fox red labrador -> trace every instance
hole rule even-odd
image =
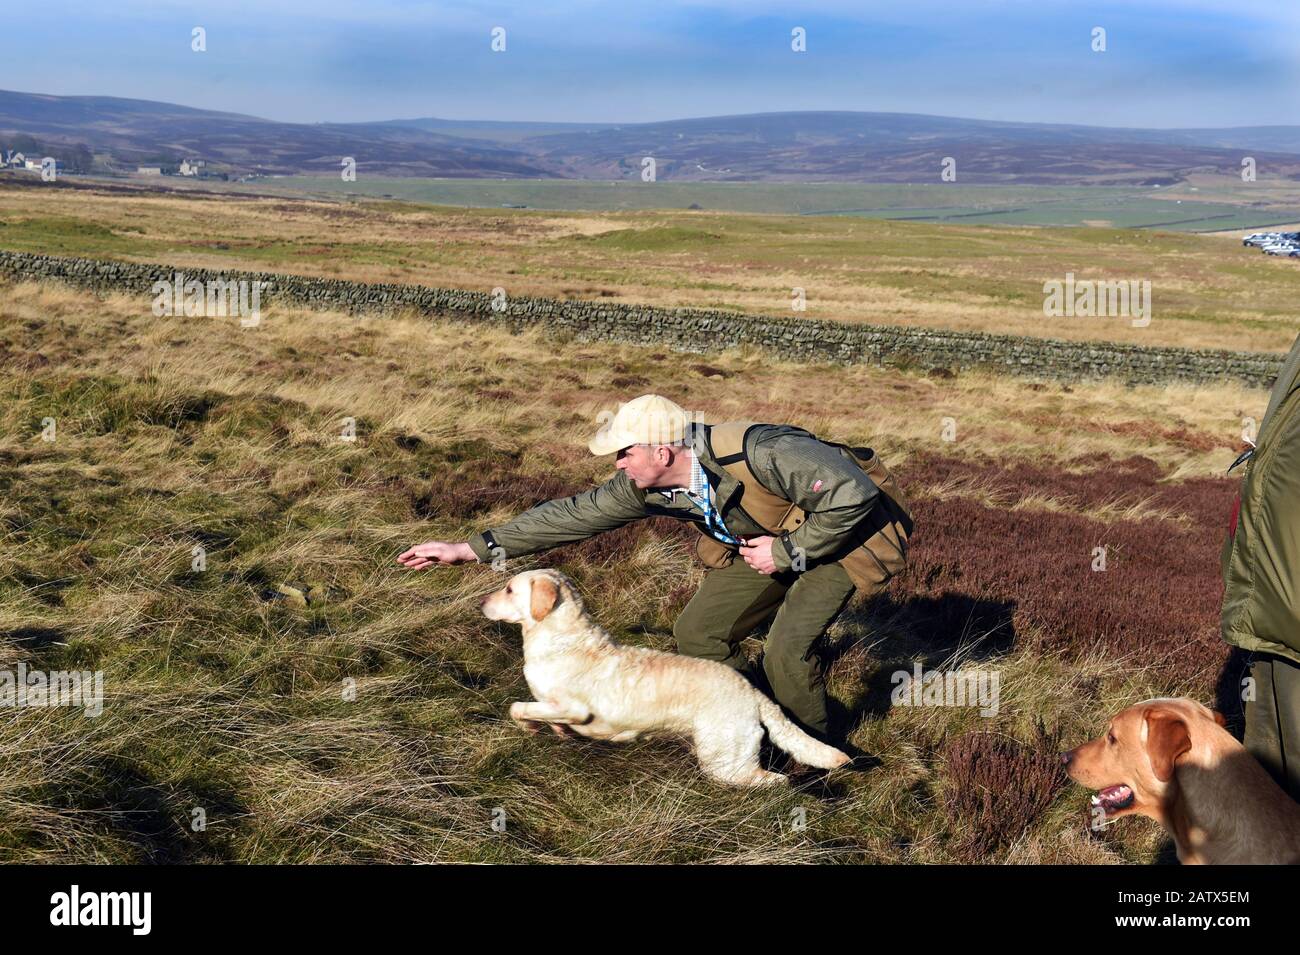
[[[1288,864],[1300,862],[1300,805],[1290,798],[1232,735],[1223,728],[1223,716],[1190,699],[1152,699],[1123,710],[1112,719],[1105,734],[1062,755],[1068,776],[1078,783],[1098,791],[1092,803],[1107,822],[1132,812],[1156,819],[1174,836],[1179,860],[1185,864]]]

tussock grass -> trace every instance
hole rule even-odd
[[[1205,699],[1215,673],[1122,654],[1105,641],[1054,632],[1050,601],[1017,618],[1011,641],[995,607],[1004,596],[965,564],[946,590],[909,578],[876,603],[855,603],[833,628],[826,647],[835,721],[870,758],[864,770],[787,792],[735,793],[704,781],[682,742],[603,745],[519,734],[504,714],[525,693],[517,631],[482,619],[476,601],[501,580],[488,566],[408,573],[393,558],[411,542],[463,536],[554,494],[577,492],[606,477],[609,464],[584,449],[598,412],[643,391],[660,391],[714,416],[792,421],[833,439],[873,444],[919,493],[918,565],[1005,562],[1005,553],[961,554],[954,515],[1032,517],[1057,535],[1061,521],[1188,540],[1196,558],[1214,563],[1205,540],[1186,529],[1203,515],[1242,413],[1260,414],[1266,395],[1230,386],[1201,389],[1079,386],[773,363],[746,349],[708,358],[547,339],[400,317],[359,320],[326,312],[270,311],[256,330],[229,319],[155,320],[144,301],[23,283],[0,288],[0,666],[103,670],[107,701],[98,719],[68,709],[7,709],[0,723],[0,855],[14,861],[416,861],[1143,862],[1160,857],[1162,837],[1139,821],[1097,836],[1087,829],[1085,792],[1066,786],[1001,819],[996,801],[977,823],[948,807],[963,770],[949,759],[952,742],[992,732],[1015,752],[1042,752],[1039,723],[1069,746],[1095,733],[1113,711],[1147,695],[1190,692]],[[510,571],[556,565],[575,578],[597,618],[626,642],[672,650],[671,623],[701,578],[680,525],[653,523],[511,562]],[[915,663],[998,668],[1003,692],[998,713],[892,704],[892,674]],[[280,596],[284,584],[315,595],[302,607]],[[941,417],[957,419],[957,441],[941,440]],[[344,418],[356,419],[357,441],[343,441]],[[45,418],[57,422],[57,440],[40,439]],[[193,572],[194,547],[204,548],[207,570]]]

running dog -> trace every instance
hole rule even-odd
[[[484,598],[481,610],[488,619],[522,624],[524,675],[536,701],[512,703],[509,716],[524,729],[535,733],[549,725],[559,736],[572,734],[615,742],[631,741],[644,734],[673,734],[691,738],[703,773],[720,783],[736,786],[763,786],[787,783],[788,776],[761,768],[758,756],[765,727],[773,743],[805,765],[826,770],[848,765],[850,756],[805,734],[784,715],[778,706],[733,670],[717,662],[618,644],[585,613],[582,600],[568,577],[551,569],[516,574],[504,588]]]

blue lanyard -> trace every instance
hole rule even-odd
[[[736,544],[741,543],[726,528],[721,519],[721,515],[717,513],[712,504],[712,489],[706,475],[703,482],[703,501],[702,508],[707,526],[714,536],[729,543]]]

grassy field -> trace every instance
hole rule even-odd
[[[165,194],[14,185],[0,179],[0,249],[165,262],[183,267],[252,268],[371,281],[396,281],[485,290],[500,286],[509,294],[715,308],[791,316],[792,289],[805,289],[808,318],[961,329],[1073,339],[1284,352],[1299,334],[1300,260],[1273,259],[1222,238],[1130,229],[960,225],[829,216],[780,216],[707,211],[567,212],[439,207],[384,200],[307,200],[245,195]],[[1078,279],[1151,281],[1152,321],[1135,329],[1128,317],[1052,318],[1043,315],[1044,281],[1063,281],[1068,272]],[[1241,200],[1230,188],[1216,199]]]
[[[0,857],[12,861],[537,861],[1168,862],[1167,841],[1147,819],[1127,819],[1098,834],[1088,828],[1087,793],[1062,779],[1055,752],[1093,736],[1120,707],[1160,693],[1214,700],[1228,653],[1217,640],[1218,554],[1236,481],[1221,476],[1240,443],[1241,418],[1262,414],[1266,393],[1233,386],[1140,388],[779,364],[742,349],[702,361],[661,351],[568,343],[399,316],[383,319],[272,309],[253,330],[232,319],[157,320],[146,300],[28,284],[0,286],[0,667],[104,670],[107,701],[99,718],[64,709],[16,709],[0,720]],[[394,558],[412,542],[463,535],[606,478],[610,465],[584,449],[600,410],[652,389],[712,415],[797,423],[831,439],[873,444],[900,476],[918,517],[912,569],[875,603],[854,603],[832,630],[826,650],[834,726],[873,758],[859,771],[786,792],[731,792],[706,782],[683,744],[667,740],[612,746],[519,733],[505,711],[525,694],[517,629],[483,620],[476,603],[504,579],[487,566],[408,572]],[[542,286],[557,284],[565,250],[591,248],[569,281],[585,290],[599,264],[611,288],[622,264],[634,293],[703,270],[690,257],[772,255],[735,237],[685,254],[637,244],[649,227],[617,219],[241,202],[72,196],[4,195],[3,245],[28,249],[63,235],[67,252],[352,270],[371,248],[370,270],[468,281],[512,260]],[[650,523],[510,563],[507,572],[554,565],[574,577],[598,619],[624,641],[672,650],[671,624],[701,578],[682,525]],[[970,265],[983,254],[1014,261],[1006,241],[969,230],[991,247],[968,252],[966,286],[941,265],[931,278],[904,271],[904,239],[940,242],[932,227],[857,223],[857,238],[797,232],[789,221],[720,218],[707,231],[779,235],[785,255],[815,255],[823,277],[849,249],[882,248],[899,274],[899,301],[974,295],[987,273]],[[1003,692],[995,718],[971,709],[890,705],[891,673],[913,666],[996,668]],[[1200,296],[1231,280],[1186,238],[1098,232],[1041,237],[1060,265],[1092,244],[1112,262],[1149,247]],[[733,295],[741,273],[731,259],[718,295]],[[617,221],[628,234],[584,247]],[[1091,570],[1097,546],[1110,555],[1105,573]],[[813,230],[851,228],[847,220],[823,220]]]
[[[477,207],[526,206],[533,209],[601,212],[701,209],[710,211],[812,216],[836,215],[917,221],[1011,225],[1094,226],[1197,232],[1260,227],[1300,217],[1300,188],[1285,179],[1245,184],[1234,178],[1206,175],[1170,186],[1011,186],[934,183],[924,184],[599,182],[568,180],[504,180],[392,178],[363,176],[347,184],[337,177],[292,176],[263,180],[252,188],[263,191],[291,191],[329,198],[360,195],[447,206]]]

